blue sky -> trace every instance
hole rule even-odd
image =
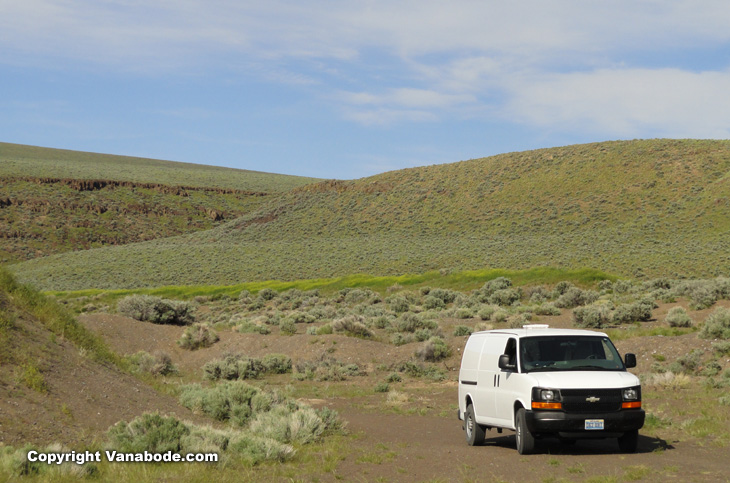
[[[660,137],[729,139],[730,133],[730,3],[723,1],[505,1],[377,0],[244,1],[237,0],[0,0],[0,141],[77,150],[138,156],[326,178],[352,179],[401,168],[451,162],[507,152],[596,141]]]

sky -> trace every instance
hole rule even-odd
[[[323,178],[354,179],[396,169],[460,161],[514,151],[620,139],[673,138],[727,139],[730,129],[730,2],[657,0],[524,0],[512,2],[485,0],[359,0],[257,1],[239,0],[0,0],[0,141],[66,149],[162,159]]]

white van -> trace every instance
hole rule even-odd
[[[644,425],[645,412],[641,407],[640,379],[626,370],[637,365],[635,354],[626,354],[624,361],[606,334],[587,330],[551,329],[546,325],[528,325],[521,329],[494,330],[472,333],[464,349],[459,377],[458,392],[459,401],[458,418],[462,420],[468,445],[479,445],[484,442],[486,430],[495,428],[501,433],[503,428],[516,431],[516,443],[519,454],[528,454],[534,449],[535,439],[552,436],[568,444],[587,438],[617,438],[620,449],[626,452],[636,452],[639,429]]]

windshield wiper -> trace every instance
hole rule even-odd
[[[583,366],[577,366],[569,368],[572,370],[608,370],[610,369],[602,366],[590,365],[581,365]]]

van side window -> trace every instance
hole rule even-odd
[[[516,339],[512,338],[508,340],[505,348],[504,353],[509,356],[509,365],[516,365]]]

